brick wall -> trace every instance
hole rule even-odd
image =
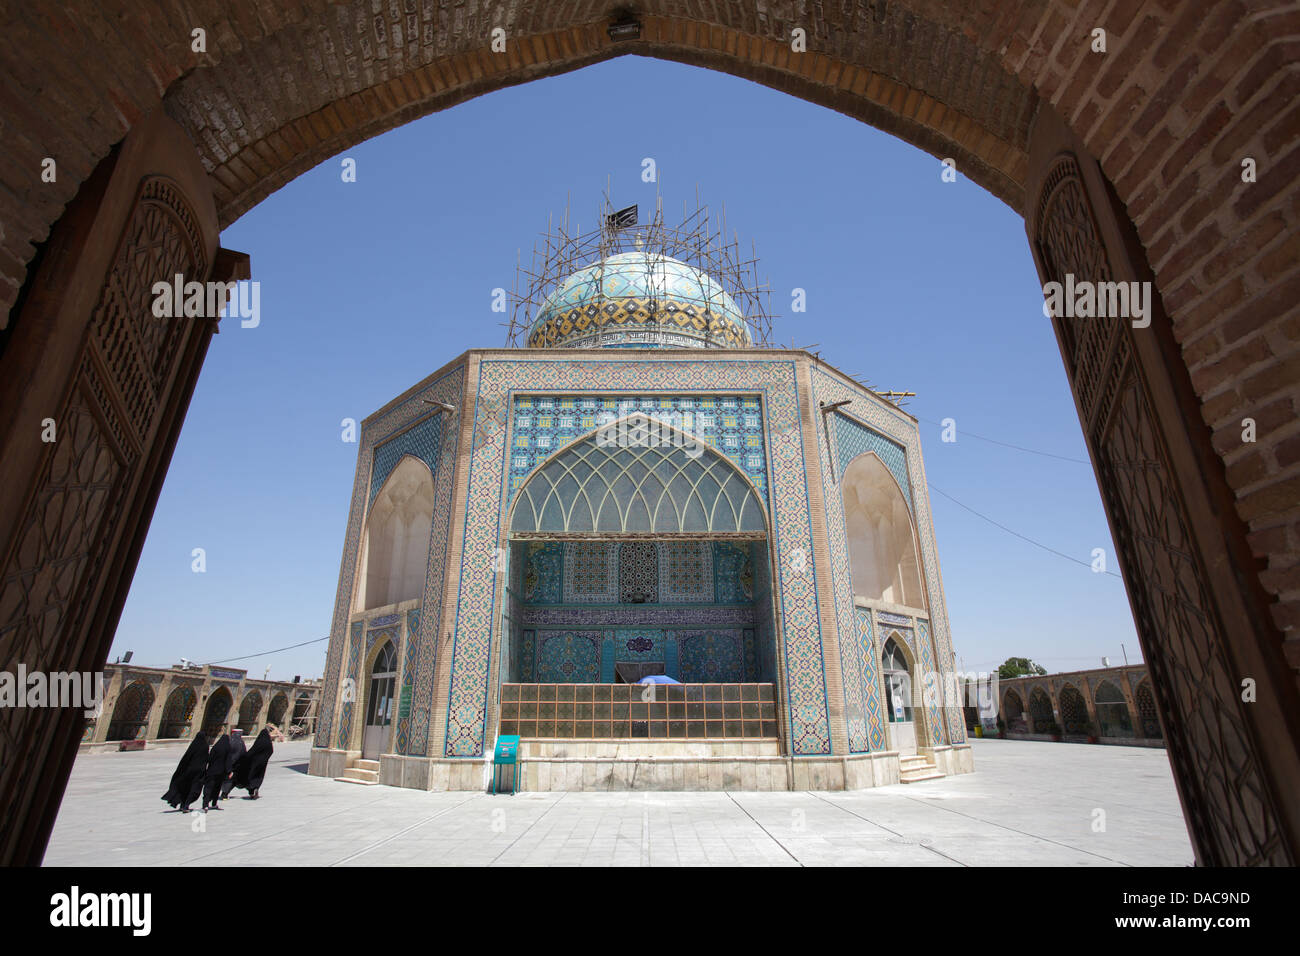
[[[611,3],[580,0],[550,3],[395,0],[381,2],[166,0],[106,10],[92,0],[9,6],[0,36],[0,313],[13,306],[35,249],[94,166],[140,117],[161,102],[200,147],[224,225],[304,170],[361,140],[486,91],[579,67],[624,52],[650,54],[731,72],[872,123],[940,157],[954,156],[961,172],[1017,208],[1023,207],[1028,129],[1042,100],[1054,105],[1098,157],[1137,226],[1245,522],[1293,665],[1300,668],[1300,259],[1300,12],[1293,3],[1107,0],[1015,4],[989,0],[836,4],[710,0],[644,0],[642,39],[613,45],[603,32]],[[807,30],[808,54],[793,54],[788,39],[795,26]],[[506,53],[488,51],[491,29],[507,29]],[[41,182],[41,159],[58,160],[57,182]],[[207,29],[207,53],[192,52],[190,30]],[[1106,29],[1107,53],[1093,53],[1091,31]],[[1242,159],[1255,159],[1257,182],[1242,183]],[[1243,444],[1241,421],[1255,419],[1258,440]]]

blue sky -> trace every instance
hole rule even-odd
[[[760,276],[770,280],[777,341],[816,346],[823,359],[879,388],[916,391],[906,410],[922,420],[923,451],[930,484],[974,510],[1081,563],[1040,550],[932,491],[932,506],[955,650],[967,669],[988,668],[1010,656],[1030,656],[1054,671],[1092,667],[1141,657],[1122,581],[1090,569],[1094,548],[1104,549],[1109,571],[1119,571],[1100,498],[1019,215],[965,177],[943,183],[939,160],[862,123],[740,79],[674,63],[627,57],[491,94],[384,134],[320,165],[268,198],[223,233],[222,245],[249,253],[261,291],[261,324],[248,330],[229,318],[214,339],[163,489],[109,659],[132,649],[139,664],[226,660],[325,637],[331,618],[358,445],[342,442],[340,421],[364,417],[468,348],[504,345],[503,316],[491,311],[492,289],[512,286],[516,261],[571,197],[572,217],[591,227],[608,178],[615,204],[652,207],[656,187],[641,180],[642,159],[654,158],[669,220],[696,191],[758,252]],[[321,675],[327,644],[232,662],[278,679]],[[806,289],[807,313],[790,314],[794,288]],[[341,181],[343,156],[356,160],[357,182]],[[957,442],[939,440],[944,418],[956,419]],[[974,438],[974,434],[1061,457],[1031,454]],[[206,550],[206,573],[191,572],[192,550]]]

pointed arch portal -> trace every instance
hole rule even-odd
[[[520,488],[512,512],[510,534],[686,536],[763,536],[766,532],[765,507],[752,484],[732,462],[700,440],[640,415],[600,428],[552,455]]]

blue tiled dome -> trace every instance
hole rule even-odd
[[[742,312],[730,295],[710,276],[679,260],[659,254],[639,251],[613,254],[570,275],[546,298],[527,340],[530,347],[656,347],[743,348],[753,344]]]

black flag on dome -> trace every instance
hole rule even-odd
[[[610,228],[618,229],[636,225],[638,221],[638,207],[635,203],[634,205],[621,209],[607,216],[607,223]]]

